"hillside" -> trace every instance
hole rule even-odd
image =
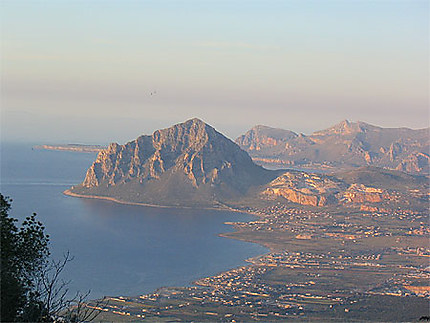
[[[233,142],[199,119],[192,119],[183,123],[175,125],[169,128],[155,131],[152,135],[142,135],[135,140],[122,145],[111,143],[108,148],[100,152],[96,160],[88,170],[84,181],[81,185],[71,188],[68,192],[73,194],[113,198],[121,201],[176,206],[217,206],[221,202],[233,200],[246,195],[250,187],[265,184],[277,176],[276,172],[266,170],[254,163],[246,152],[242,150]]]
[[[243,135],[236,139],[236,143],[249,154],[258,164],[282,167],[288,166],[299,167],[309,167],[315,169],[328,170],[337,168],[349,169],[364,166],[374,166],[394,169],[417,174],[430,174],[430,137],[429,128],[416,130],[405,128],[383,128],[371,125],[364,122],[350,122],[346,120],[334,126],[324,130],[315,132],[311,135],[297,134],[288,130],[276,129],[264,126],[256,126]]]
[[[428,209],[429,197],[429,177],[412,175],[399,171],[390,170],[374,167],[363,167],[356,169],[328,175],[291,170],[285,172],[265,186],[260,193],[260,198],[268,200],[276,200],[284,203],[292,203],[317,207],[330,206],[338,206],[359,208],[364,211],[376,211],[389,212],[393,210],[404,209],[424,211]]]

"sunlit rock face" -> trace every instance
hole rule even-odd
[[[338,204],[338,194],[347,188],[347,184],[333,176],[329,176],[298,171],[288,171],[275,179],[267,185],[265,190],[261,193],[263,197],[268,197],[279,196],[291,202],[303,205],[318,206],[325,206],[334,204]]]
[[[119,194],[119,190],[124,191],[120,194],[123,198],[126,190],[132,190],[133,200],[139,195],[145,200],[145,196],[151,200],[169,199],[173,196],[176,201],[189,199],[191,195],[199,195],[210,200],[245,194],[251,186],[265,184],[276,176],[271,172],[255,165],[249,155],[236,144],[207,124],[198,119],[192,119],[183,123],[175,125],[169,128],[155,131],[152,135],[144,135],[124,145],[113,143],[99,153],[96,160],[88,170],[82,186],[88,193],[100,191],[103,187],[104,194],[114,196]]]
[[[413,175],[402,172],[367,166],[348,171],[328,175],[291,170],[285,172],[263,187],[259,196],[264,199],[293,202],[297,204],[318,207],[341,205],[343,206],[360,208],[362,210],[378,210],[387,209],[398,203],[416,198],[416,202],[422,204],[428,202],[428,177]]]

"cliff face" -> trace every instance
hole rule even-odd
[[[192,203],[203,204],[211,204],[216,200],[222,200],[229,196],[237,196],[244,195],[251,186],[260,185],[266,183],[274,177],[273,173],[255,165],[247,153],[239,148],[236,144],[199,119],[193,119],[166,129],[155,131],[151,136],[145,135],[124,145],[113,143],[106,149],[100,152],[96,160],[88,170],[84,181],[82,185],[73,189],[72,192],[109,196],[129,201],[161,204],[188,205],[191,199]]]
[[[255,161],[262,164],[307,166],[315,168],[323,167],[344,168],[350,168],[360,166],[370,166],[385,167],[413,173],[426,174],[430,172],[430,128],[415,130],[404,128],[382,128],[362,122],[350,122],[346,120],[325,130],[315,132],[308,136],[302,134],[298,135],[290,131],[261,126],[256,126],[245,134],[236,139],[236,143],[249,153]]]
[[[295,171],[288,171],[283,174],[268,184],[266,188],[262,191],[261,195],[266,198],[281,197],[291,202],[303,205],[322,206],[338,204],[337,194],[346,189],[347,185],[343,182],[332,176]]]
[[[299,171],[287,171],[266,185],[260,194],[261,198],[270,200],[280,198],[297,204],[315,206],[323,206],[338,205],[356,207],[362,210],[386,210],[394,208],[405,201],[411,201],[417,205],[424,206],[428,201],[428,178],[423,176],[414,176],[401,172],[373,167],[365,167],[346,172],[328,175],[310,173]]]
[[[290,188],[268,188],[264,191],[264,195],[268,196],[272,195],[282,197],[291,202],[303,205],[318,206],[327,206],[327,197],[314,194],[304,193],[300,191]]]

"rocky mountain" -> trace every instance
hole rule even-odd
[[[177,206],[216,206],[223,202],[239,198],[247,194],[249,189],[267,183],[277,176],[276,172],[270,171],[256,165],[245,151],[241,150],[239,146],[199,119],[192,119],[183,123],[175,125],[169,128],[155,131],[152,135],[142,135],[135,140],[122,145],[113,143],[99,153],[96,160],[88,170],[84,182],[80,185],[73,187],[65,193],[79,195],[113,198],[122,201]]]
[[[428,206],[429,190],[429,177],[418,176],[399,171],[370,166],[329,174],[314,173],[291,169],[269,170],[255,164],[249,155],[236,144],[199,119],[192,119],[166,129],[158,130],[151,135],[143,135],[123,145],[113,143],[99,152],[97,158],[88,170],[82,184],[72,187],[66,194],[81,196],[114,199],[118,201],[169,206],[220,207],[242,207],[262,205],[271,201],[304,205],[316,207],[347,206],[369,211],[396,210],[399,206],[425,210]],[[344,123],[309,136],[299,135],[289,131],[259,126],[238,141],[256,156],[265,156],[269,152],[280,152],[271,158],[290,157],[292,165],[326,165],[356,166],[369,153],[374,163],[390,165],[414,153],[426,155],[418,150],[428,144],[425,130],[395,129],[384,129],[361,123]],[[314,156],[309,160],[302,156]],[[379,156],[374,152],[379,147]]]
[[[312,173],[308,173],[300,171],[287,171],[268,184],[266,188],[261,193],[261,197],[281,197],[291,202],[303,205],[320,206],[325,206],[331,204],[337,204],[336,194],[347,188],[347,185],[333,176],[329,176]]]
[[[254,161],[260,164],[281,167],[290,166],[329,170],[341,168],[348,169],[363,166],[375,166],[399,170],[411,173],[426,174],[430,173],[430,128],[415,130],[404,128],[383,128],[371,125],[364,122],[350,122],[346,120],[325,130],[315,132],[311,135],[297,134],[291,131],[263,126],[256,126],[243,135],[237,138],[236,143],[250,154]]]
[[[363,167],[357,169],[328,175],[291,170],[284,173],[265,186],[260,193],[260,198],[268,200],[280,199],[280,201],[312,206],[335,206],[339,205],[358,208],[367,211],[383,211],[396,210],[400,207],[418,210],[428,210],[429,194],[429,181],[428,177],[409,174],[400,171],[390,170],[374,167]]]

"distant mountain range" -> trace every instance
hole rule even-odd
[[[412,173],[423,174],[429,174],[430,168],[430,128],[415,130],[404,128],[383,128],[371,125],[364,122],[350,122],[346,120],[325,130],[315,132],[310,135],[298,134],[292,131],[264,126],[256,126],[243,135],[236,139],[236,143],[243,149],[248,152],[255,162],[262,165],[274,167],[288,167],[309,168],[323,170],[350,169],[362,166],[374,166],[399,170]]]
[[[425,209],[428,204],[428,177],[409,174],[403,172],[368,166],[339,173],[319,174],[290,169],[269,170],[255,164],[246,151],[204,122],[195,118],[168,128],[156,131],[151,135],[143,135],[123,145],[113,143],[99,153],[97,158],[88,170],[84,182],[67,190],[65,194],[77,196],[110,199],[120,202],[149,204],[163,206],[214,207],[232,207],[241,209],[281,202],[321,207],[343,205],[371,211],[394,209],[407,200],[407,207]],[[393,129],[384,129],[361,123],[344,122],[336,126],[309,136],[299,135],[289,131],[258,126],[236,141],[258,158],[267,158],[270,151],[272,159],[290,157],[292,165],[336,165],[357,166],[370,155],[372,163],[388,164],[406,160],[412,156],[428,155],[418,150],[428,146],[427,130]],[[427,166],[419,163],[423,171]],[[373,152],[379,147],[379,155]]]

